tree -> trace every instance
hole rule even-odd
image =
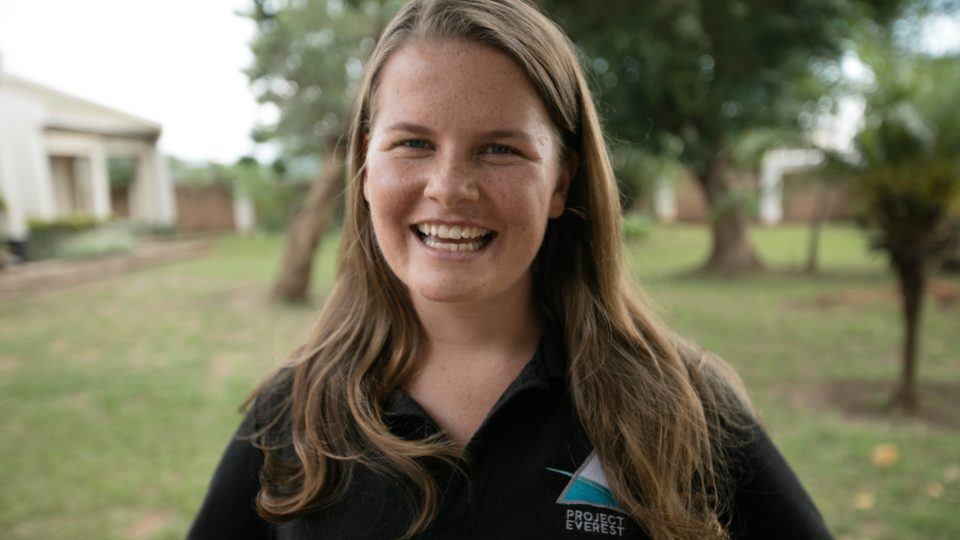
[[[648,2],[641,5],[629,0],[608,0],[598,9],[596,3],[583,0],[545,0],[541,3],[555,15],[582,49],[592,69],[607,126],[615,137],[641,144],[656,151],[665,146],[681,146],[680,158],[697,180],[712,211],[712,251],[703,269],[730,273],[762,267],[748,239],[748,217],[731,177],[730,151],[737,138],[751,130],[796,127],[799,109],[811,98],[796,81],[806,78],[814,62],[835,62],[843,50],[852,20],[863,15],[860,4],[825,0],[691,0]],[[869,13],[887,21],[898,8],[898,0],[875,1]]]
[[[250,46],[255,60],[246,72],[259,102],[273,105],[278,113],[276,124],[260,126],[253,132],[256,141],[277,140],[287,156],[323,155],[324,161],[302,204],[288,225],[285,248],[273,288],[273,298],[283,301],[303,301],[308,295],[314,253],[334,213],[336,197],[341,193],[346,149],[343,140],[349,113],[366,58],[398,2],[386,0],[307,0],[296,2],[277,2],[266,0],[253,0],[253,8],[247,15],[257,23],[257,34]]]
[[[904,328],[901,378],[893,397],[893,404],[911,411],[917,408],[916,374],[920,326],[924,299],[931,271],[960,243],[960,120],[956,114],[955,92],[960,86],[960,57],[931,58],[889,49],[874,56],[871,65],[876,77],[876,88],[870,96],[864,125],[856,139],[858,158],[853,174],[864,205],[864,220],[872,239],[872,246],[884,251],[899,282]]]

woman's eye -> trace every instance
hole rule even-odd
[[[407,148],[414,149],[425,149],[429,148],[429,144],[427,141],[420,139],[413,139],[409,140],[401,141],[400,146]]]
[[[513,148],[509,146],[500,144],[493,144],[487,147],[487,153],[495,155],[505,155],[518,154],[518,152]]]

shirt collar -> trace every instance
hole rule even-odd
[[[551,379],[566,379],[568,357],[563,342],[554,334],[549,330],[544,333],[538,348],[538,355],[542,356],[542,362],[546,370],[546,375]]]

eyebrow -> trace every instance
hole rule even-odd
[[[386,128],[386,131],[400,131],[418,134],[430,135],[434,133],[430,128],[417,124],[405,122],[398,122]]]
[[[481,138],[513,138],[528,141],[533,141],[534,139],[528,132],[518,129],[497,129],[484,132],[479,134]],[[398,122],[385,129],[388,131],[400,131],[425,135],[433,135],[435,131],[425,126],[407,122]]]

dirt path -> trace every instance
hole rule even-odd
[[[84,260],[54,260],[34,262],[0,270],[0,303],[13,298],[48,291],[113,276],[162,263],[202,256],[208,251],[210,241],[206,239],[192,239],[190,240],[144,241],[131,253]]]

